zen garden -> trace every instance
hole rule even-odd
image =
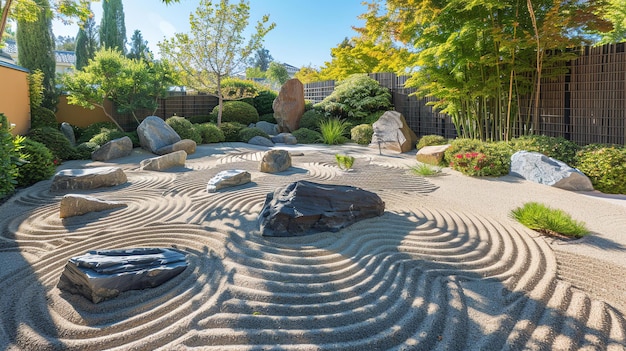
[[[595,1],[365,1],[354,36],[329,49],[332,59],[319,68],[308,66],[291,73],[264,48],[265,37],[279,26],[270,13],[254,20],[249,13],[259,1],[200,0],[189,18],[190,31],[163,38],[154,54],[138,29],[127,41],[122,0],[82,1],[0,0],[0,49],[16,42],[16,61],[0,61],[0,135],[0,350],[626,350],[626,1]],[[77,38],[53,37],[52,18],[79,23]],[[69,71],[55,74],[54,50],[71,51],[77,59]],[[97,25],[91,7],[102,5],[102,19]],[[176,8],[182,0],[152,0]]]

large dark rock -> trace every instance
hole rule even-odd
[[[385,204],[377,194],[352,186],[318,184],[306,181],[298,181],[289,184],[283,188],[278,188],[272,193],[267,194],[264,206],[259,216],[260,228],[263,236],[299,236],[326,231],[335,232],[356,222],[365,219],[380,216],[384,213]]]
[[[97,168],[77,169],[68,169],[57,172],[54,177],[50,189],[51,192],[60,192],[68,190],[87,190],[102,187],[107,187],[119,185],[127,182],[127,176],[121,168],[115,167],[95,167]]]
[[[167,248],[135,248],[131,249],[107,250],[91,251],[84,255],[75,257],[69,259],[57,285],[59,289],[75,294],[83,295],[95,303],[114,297],[125,291],[132,290],[139,290],[158,286],[185,270],[188,264],[186,260],[186,254],[179,250]]]

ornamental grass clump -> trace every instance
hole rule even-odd
[[[354,157],[347,155],[337,154],[335,155],[339,168],[343,170],[350,170],[352,167],[354,163],[355,158]]]
[[[335,118],[329,118],[320,122],[320,126],[322,137],[323,143],[330,145],[335,145],[344,143],[346,139],[344,135],[347,128],[347,124],[345,121]]]
[[[521,207],[517,208],[511,212],[511,216],[525,226],[531,229],[546,235],[560,237],[579,238],[589,234],[589,232],[584,223],[572,219],[570,215],[561,210],[550,208],[542,204],[534,202],[530,202]]]
[[[441,174],[441,169],[436,167],[434,167],[425,163],[419,163],[418,165],[411,167],[410,166],[411,173],[415,174],[415,175],[427,177],[430,176],[435,176]]]

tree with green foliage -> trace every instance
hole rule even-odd
[[[271,82],[281,85],[285,83],[290,78],[288,73],[284,65],[275,62],[271,62],[268,69],[266,73],[267,77]]]
[[[135,30],[131,38],[130,49],[127,57],[132,59],[151,60],[152,55],[148,47],[148,41],[144,40],[142,34],[140,30]]]
[[[103,8],[103,13],[99,29],[100,47],[115,49],[125,53],[126,49],[125,45],[126,41],[126,33],[124,15],[122,0],[106,0],[102,2]]]
[[[223,101],[224,97],[221,87],[222,80],[244,70],[242,66],[254,51],[260,49],[265,35],[275,27],[274,23],[267,25],[270,16],[265,15],[257,24],[248,42],[244,43],[243,33],[248,25],[250,7],[248,2],[242,0],[237,4],[231,4],[226,0],[214,4],[207,0],[201,0],[199,5],[194,14],[190,14],[191,34],[176,33],[174,37],[163,41],[159,45],[162,57],[173,63],[176,70],[180,72],[182,83],[187,86],[198,91],[217,96],[219,103],[217,122],[218,127],[221,123]]]
[[[607,6],[599,10],[598,15],[602,17],[610,26],[607,28],[602,28],[602,30],[597,30],[596,33],[600,38],[598,45],[610,43],[618,43],[626,41],[626,0],[607,0],[608,2]]]
[[[584,44],[591,30],[602,27],[603,21],[595,14],[602,2],[536,0],[518,1],[483,0],[469,2],[458,0],[438,1],[415,0],[409,3],[405,0],[387,0],[384,12],[373,6],[365,17],[370,21],[373,34],[390,33],[393,40],[413,50],[412,65],[420,67],[404,85],[409,88],[416,88],[418,95],[436,97],[434,107],[451,116],[460,136],[483,139],[508,140],[515,133],[531,132],[538,121],[538,100],[541,78],[562,73],[565,61],[569,61],[576,54],[566,49]],[[522,97],[529,97],[530,104],[522,105]],[[529,118],[522,120],[521,113],[526,111]]]
[[[56,50],[67,51],[74,51],[76,43],[76,38],[69,36],[60,36],[60,35],[55,38],[55,48]]]
[[[250,67],[246,68],[246,78],[249,79],[266,79],[266,72],[262,71],[261,70],[260,68],[256,67]]]
[[[322,77],[320,76],[320,72],[316,69],[309,65],[310,66],[301,67],[299,71],[294,75],[294,79],[295,78],[299,80],[304,84],[306,84],[314,82],[323,81]]]
[[[93,17],[89,17],[80,27],[77,35],[75,51],[76,57],[75,69],[80,70],[88,64],[89,60],[93,58],[96,52],[99,49],[98,28]]]
[[[36,21],[18,21],[17,32],[18,60],[20,65],[32,71],[39,70],[44,74],[43,82],[44,92],[43,106],[52,110],[56,105],[55,76],[54,37],[52,33],[52,15],[49,9],[50,7],[48,0],[36,0],[37,7],[35,11]]]
[[[102,48],[83,70],[68,74],[63,76],[63,85],[68,93],[68,103],[92,109],[96,107],[101,108],[109,119],[121,130],[124,130],[106,109],[104,104],[106,99],[112,101],[120,113],[131,113],[138,124],[139,120],[135,113],[139,109],[151,109],[156,110],[158,103],[157,99],[164,96],[169,87],[176,84],[176,78],[170,65],[165,62],[148,62],[141,60],[128,59],[118,51]]]
[[[269,54],[269,50],[268,50],[264,48],[260,48],[262,49],[256,50],[254,57],[251,61],[252,68],[253,67],[258,68],[262,72],[263,72],[267,71],[271,62],[273,62],[273,57]]]

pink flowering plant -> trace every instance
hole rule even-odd
[[[493,165],[488,159],[487,155],[481,152],[466,152],[462,153],[458,153],[453,156],[450,163],[450,167],[464,174],[471,176],[482,176],[492,174],[489,170]]]

